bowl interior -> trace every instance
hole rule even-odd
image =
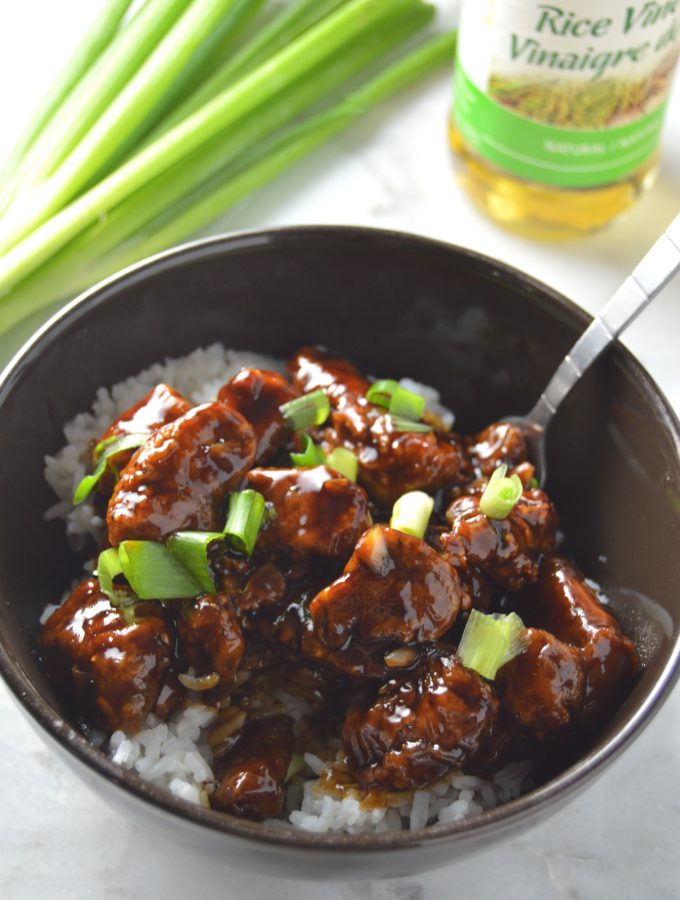
[[[177,356],[213,342],[283,357],[303,343],[323,343],[375,376],[408,376],[437,387],[456,414],[456,430],[469,433],[505,414],[528,411],[556,365],[587,322],[587,316],[559,296],[517,272],[472,253],[422,239],[363,229],[288,229],[207,242],[158,259],[96,290],[90,297],[53,321],[7,371],[0,389],[0,497],[0,640],[11,685],[46,728],[65,715],[42,671],[35,649],[39,614],[48,602],[56,602],[78,569],[78,561],[68,549],[61,523],[44,521],[43,514],[54,499],[43,478],[43,457],[63,446],[62,424],[90,406],[98,386],[114,383],[167,356]],[[628,634],[636,640],[646,668],[628,702],[604,728],[589,752],[594,757],[648,704],[663,672],[667,688],[680,619],[680,472],[677,422],[647,375],[624,349],[616,345],[592,368],[561,409],[550,432],[548,488],[575,557],[585,572],[605,586]],[[48,703],[38,710],[36,696]]]

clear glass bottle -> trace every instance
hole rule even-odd
[[[660,134],[671,81],[680,50],[680,0],[629,3],[618,0],[557,0],[556,4],[526,0],[463,0],[455,73],[455,88],[450,127],[450,144],[463,160],[461,179],[473,197],[496,221],[526,234],[548,238],[578,235],[601,227],[625,211],[654,180],[658,167]]]

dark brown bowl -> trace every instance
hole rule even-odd
[[[680,605],[680,431],[677,419],[651,378],[621,345],[614,346],[583,379],[558,414],[550,433],[548,485],[578,564],[605,587],[628,634],[635,639],[646,667],[632,694],[583,755],[555,777],[515,801],[462,822],[395,834],[317,835],[256,824],[189,805],[114,765],[73,727],[43,673],[36,655],[37,620],[45,604],[55,601],[78,570],[60,525],[42,518],[53,497],[42,476],[44,456],[63,445],[62,425],[78,411],[89,408],[98,385],[110,385],[166,356],[176,356],[215,341],[282,357],[302,343],[324,343],[373,373],[406,375],[436,386],[457,416],[457,430],[472,432],[500,415],[527,411],[565,352],[590,318],[559,294],[508,266],[463,249],[409,235],[357,228],[317,227],[278,230],[203,241],[157,257],[99,285],[54,317],[21,351],[2,375],[0,386],[0,669],[19,704],[48,744],[107,801],[145,826],[243,867],[284,876],[346,880],[411,875],[448,864],[548,816],[587,785],[639,733],[659,707],[678,676]]]

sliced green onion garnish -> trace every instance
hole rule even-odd
[[[366,393],[366,399],[375,404],[384,407],[395,417],[416,421],[421,418],[425,410],[425,399],[421,396],[408,390],[392,379],[384,379],[374,383]]]
[[[97,455],[97,448],[101,454],[93,472],[82,479],[74,492],[73,503],[77,505],[87,498],[104,473],[109,459],[113,456],[125,450],[139,448],[149,437],[149,434],[129,434],[100,442],[95,449],[95,459]]]
[[[292,461],[295,466],[301,468],[313,467],[325,464],[325,455],[320,446],[316,445],[308,435],[304,434],[302,437],[304,444],[304,450],[299,453],[291,453],[290,456]]]
[[[166,546],[171,553],[191,575],[205,593],[212,594],[216,593],[216,589],[208,558],[208,550],[211,544],[217,541],[224,540],[224,534],[215,532],[181,531],[173,535],[168,541]]]
[[[538,478],[532,477],[529,482],[529,489],[533,490],[539,488],[539,483],[537,479]]]
[[[135,594],[141,599],[155,599],[159,600],[189,598],[202,594],[203,590],[186,569],[162,543],[147,541],[128,540],[121,543],[118,550],[123,573]]]
[[[476,610],[472,610],[459,644],[458,655],[464,666],[474,670],[487,679],[493,680],[501,667],[524,650],[523,638],[525,627],[520,617],[514,612],[507,615],[495,614],[484,614]]]
[[[417,422],[390,414],[390,418],[393,431],[400,432],[427,433],[434,430],[431,426],[423,422]]]
[[[288,427],[293,431],[297,431],[316,426],[322,425],[326,420],[330,412],[330,403],[325,393],[319,389],[281,405],[279,409],[285,420]]]
[[[389,410],[392,415],[416,421],[421,418],[425,410],[425,398],[402,387],[398,386],[390,401]]]
[[[376,405],[389,409],[391,399],[395,391],[399,389],[399,383],[392,379],[383,379],[375,382],[370,386],[365,396],[368,401]]]
[[[356,482],[358,473],[358,460],[354,453],[348,449],[341,447],[335,447],[326,457],[326,463],[329,468],[333,469],[346,477],[350,481]]]
[[[102,591],[108,598],[113,601],[116,591],[113,580],[116,576],[121,575],[123,571],[119,556],[119,551],[115,548],[111,548],[100,552],[98,559],[96,573]]]
[[[265,509],[264,497],[257,491],[250,489],[231,494],[229,501],[229,511],[224,533],[236,548],[248,556],[252,555],[262,522]]]
[[[494,470],[480,499],[479,510],[488,517],[494,519],[505,519],[521,497],[523,490],[523,485],[518,475],[514,474],[508,478],[506,474],[508,468],[506,464],[501,464]]]
[[[434,499],[422,491],[412,491],[404,494],[394,503],[390,524],[391,528],[423,540],[434,505]]]

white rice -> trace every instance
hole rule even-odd
[[[228,350],[218,343],[179,359],[167,359],[112,387],[99,389],[90,411],[78,415],[64,427],[66,444],[57,454],[45,458],[45,477],[59,499],[45,516],[64,519],[69,537],[75,545],[83,545],[89,535],[98,542],[105,524],[87,501],[73,509],[71,501],[75,488],[85,473],[91,446],[117,416],[141,399],[159,382],[166,382],[195,404],[215,399],[220,387],[243,366],[282,370],[281,362],[249,352]],[[329,793],[322,785],[327,763],[313,753],[304,753],[306,768],[288,787],[285,806],[288,820],[276,820],[277,826],[292,826],[314,832],[351,832],[415,830],[436,822],[452,822],[488,809],[519,795],[528,774],[526,765],[509,767],[488,780],[453,772],[427,789],[388,796],[384,806],[365,806],[356,792],[348,789],[341,797]],[[198,702],[175,714],[167,723],[150,714],[143,730],[132,736],[117,730],[108,741],[107,752],[113,761],[187,801],[207,805],[214,782],[211,751],[202,733],[215,719],[216,711]],[[425,397],[428,410],[439,416],[448,428],[453,424],[453,414],[441,405],[438,391],[409,379],[401,379],[402,386]],[[284,705],[299,729],[310,710],[307,700],[276,690],[275,700]],[[50,604],[41,615],[42,624],[57,607]],[[92,572],[94,560],[85,567]]]

